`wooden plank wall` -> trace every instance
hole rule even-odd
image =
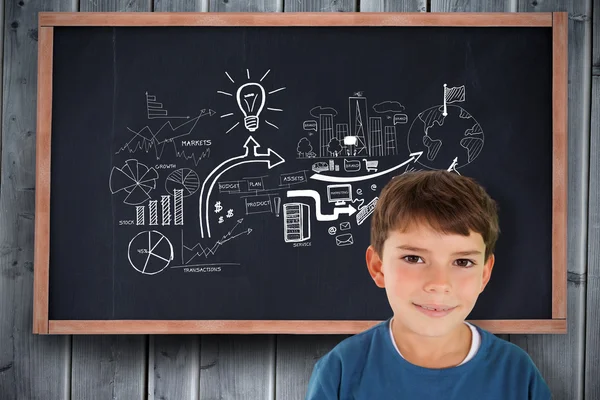
[[[37,16],[39,11],[203,11],[296,12],[301,11],[336,12],[386,12],[569,11],[569,118],[568,299],[569,333],[565,335],[514,335],[503,336],[529,352],[549,384],[556,400],[600,399],[600,218],[600,147],[600,0],[211,0],[0,0],[0,23],[4,37],[0,44],[2,78],[0,164],[0,400],[69,399],[136,399],[177,400],[198,399],[289,400],[302,399],[314,362],[346,336],[242,335],[178,335],[32,336],[33,237],[35,178],[35,118],[37,55]]]

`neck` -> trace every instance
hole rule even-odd
[[[448,368],[457,366],[465,359],[470,349],[472,341],[472,334],[468,325],[464,323],[446,335],[438,337],[426,337],[415,333],[400,325],[398,320],[392,319],[392,333],[396,344],[403,357],[409,362],[415,365],[427,368]]]

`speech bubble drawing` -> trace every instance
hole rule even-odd
[[[406,124],[408,121],[408,116],[405,114],[395,114],[394,117],[393,123],[396,124]]]
[[[314,130],[316,133],[317,129],[317,121],[313,120],[308,120],[303,122],[303,129],[308,131],[309,130]]]

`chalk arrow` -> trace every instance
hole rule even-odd
[[[340,207],[334,208],[334,213],[330,215],[322,214],[321,209],[321,200],[320,195],[317,191],[313,190],[292,190],[287,192],[287,197],[312,197],[315,201],[315,214],[318,221],[334,221],[338,219],[340,214],[347,214],[351,217],[357,210],[351,204],[346,207]]]
[[[242,164],[263,162],[267,164],[268,170],[286,161],[272,149],[268,148],[266,153],[259,153],[257,150],[260,146],[256,140],[250,135],[243,146],[245,150],[244,155],[236,156],[224,161],[211,171],[203,183],[200,191],[199,212],[200,229],[202,238],[206,236],[211,238],[208,206],[210,202],[210,197],[214,186],[222,174],[229,170]],[[204,223],[206,226],[206,233],[204,227]]]
[[[402,163],[391,168],[377,173],[368,175],[352,177],[339,177],[331,176],[320,174],[314,174],[309,178],[316,180],[328,182],[336,182],[343,183],[354,182],[372,179],[389,173],[402,167],[412,162],[417,162],[420,157],[423,153],[423,151],[412,153],[409,155],[412,157]]]

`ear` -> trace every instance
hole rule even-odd
[[[495,262],[495,258],[494,254],[491,254],[488,258],[488,259],[484,265],[483,271],[482,284],[480,291],[480,294],[484,290],[488,283],[491,277],[493,267]]]
[[[382,269],[382,261],[380,257],[372,246],[368,246],[366,253],[366,260],[368,269],[371,276],[377,286],[381,288],[385,288],[385,284],[384,275]]]

